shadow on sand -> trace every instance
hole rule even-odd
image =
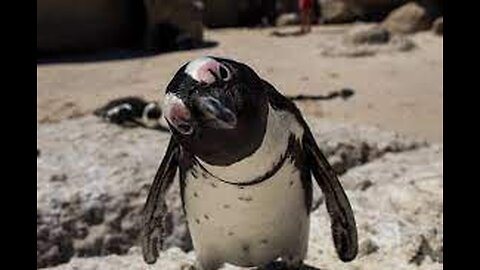
[[[302,36],[306,34],[308,34],[300,30],[286,31],[280,31],[276,30],[270,33],[271,36],[282,37],[291,37]]]
[[[95,52],[60,53],[45,53],[37,52],[37,65],[45,64],[68,63],[82,63],[106,61],[125,60],[130,59],[150,57],[171,52],[191,50],[210,48],[218,46],[218,42],[214,41],[204,41],[203,43],[195,47],[181,48],[169,50],[154,50],[150,51],[137,49],[117,49],[105,51]]]
[[[268,266],[258,268],[257,270],[289,270],[289,269],[286,265],[286,264],[280,261],[276,261],[266,265]],[[303,264],[301,269],[304,270],[322,270],[319,268],[317,268],[309,265]]]

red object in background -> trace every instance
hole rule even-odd
[[[299,7],[300,11],[303,11],[312,9],[313,5],[313,0],[299,0]]]

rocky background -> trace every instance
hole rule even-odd
[[[130,48],[158,51],[168,51],[180,49],[189,49],[203,46],[203,26],[210,28],[227,27],[283,26],[299,23],[297,0],[240,0],[236,1],[216,0],[109,0],[67,2],[60,0],[41,0],[37,6],[37,53],[42,54],[93,51],[109,49]],[[443,34],[443,0],[316,0],[313,15],[314,23],[330,24],[349,23],[356,21],[377,22],[391,34],[405,34],[432,29],[439,34]]]
[[[127,129],[106,123],[92,116],[38,126],[37,139],[39,154],[37,161],[37,267],[45,267],[70,262],[57,269],[146,269],[138,250],[139,215],[154,174],[169,139],[169,134],[138,128]],[[351,264],[341,265],[336,258],[331,240],[329,225],[321,193],[317,189],[313,207],[310,250],[307,263],[322,270],[334,268],[351,269],[436,269],[441,268],[443,249],[443,206],[442,202],[443,178],[443,149],[441,145],[432,145],[377,128],[330,123],[320,119],[308,119],[319,144],[338,173],[351,201],[358,222],[360,246],[359,258]],[[179,201],[177,182],[168,194],[170,210],[167,246],[173,248],[161,256],[158,269],[177,269],[191,262],[192,255],[184,253],[191,251],[192,247]],[[105,257],[111,254],[122,255]],[[98,257],[90,259],[84,257]]]

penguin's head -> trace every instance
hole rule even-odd
[[[251,154],[260,146],[265,132],[268,109],[267,97],[263,89],[263,81],[251,68],[244,64],[232,60],[213,57],[201,57],[186,64],[179,69],[167,87],[164,102],[164,114],[174,136],[186,150],[210,164],[217,165],[229,165]]]

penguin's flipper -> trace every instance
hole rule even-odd
[[[310,169],[325,196],[326,206],[331,219],[331,226],[334,243],[338,255],[341,260],[347,262],[353,260],[356,256],[358,251],[357,234],[355,219],[348,199],[334,171],[321,151],[315,141],[313,136],[308,129],[303,136],[303,143]]]
[[[152,184],[150,188],[146,203],[143,210],[143,218],[142,220],[143,226],[141,234],[141,242],[144,261],[149,264],[155,263],[158,256],[158,251],[157,244],[163,245],[163,228],[164,218],[167,212],[167,207],[165,201],[165,195],[175,176],[178,166],[179,145],[171,138],[163,159],[157,171]]]

